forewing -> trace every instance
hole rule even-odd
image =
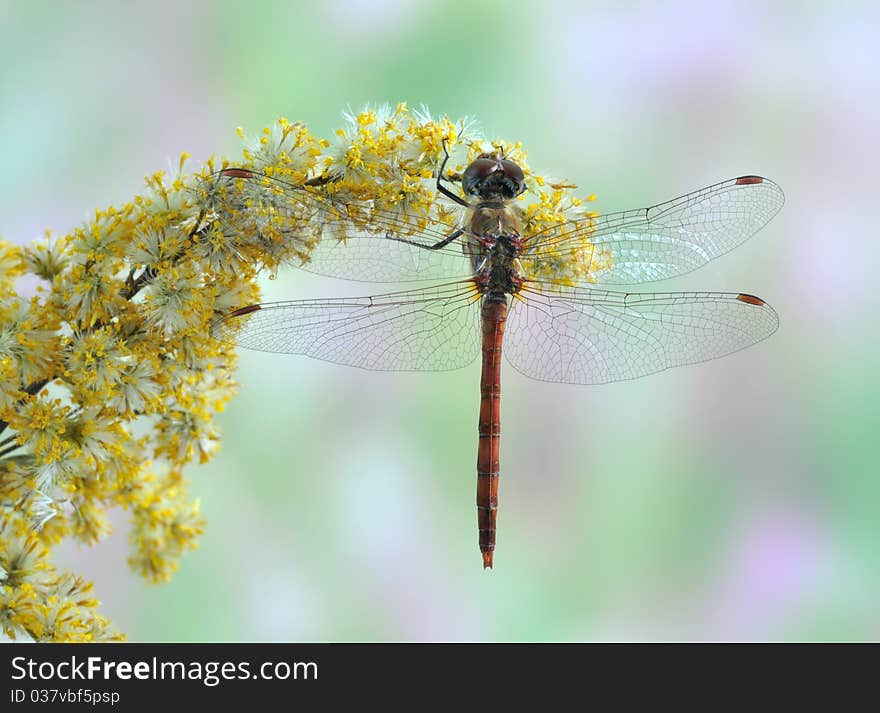
[[[540,380],[580,384],[596,384],[636,378],[672,367],[709,360],[735,352],[768,337],[778,327],[778,318],[772,308],[759,298],[744,294],[707,292],[638,294],[544,285],[525,285],[512,304],[503,348],[510,363],[523,374]]]
[[[328,186],[297,185],[249,170],[231,168],[211,174],[202,188],[204,202],[214,215],[221,233],[231,239],[242,238],[260,240],[269,251],[281,245],[295,254],[294,264],[308,271],[328,276],[370,282],[433,280],[466,277],[472,274],[470,258],[464,254],[464,241],[457,239],[440,248],[433,248],[454,233],[460,215],[435,205],[431,215],[416,214],[406,210],[403,203],[394,208],[378,206],[376,202],[334,195]]]
[[[654,206],[568,222],[525,237],[522,261],[526,274],[545,279],[587,284],[634,284],[661,280],[685,274],[730,251],[766,225],[784,204],[784,196],[779,186],[769,179],[756,176],[744,176],[719,183]]]
[[[421,289],[369,297],[287,301],[254,305],[234,311],[216,321],[214,333],[219,339],[260,351],[304,355],[332,362],[373,370],[399,371],[456,369],[473,361],[479,350],[480,337],[478,300],[479,294],[473,282],[467,281]]]

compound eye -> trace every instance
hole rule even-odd
[[[498,170],[498,163],[496,160],[487,158],[478,158],[472,162],[467,171],[475,178],[479,179],[486,178],[497,170]]]
[[[518,184],[521,184],[524,180],[524,174],[521,168],[516,163],[505,159],[501,161],[501,166],[506,176],[513,180]]]

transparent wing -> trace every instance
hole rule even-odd
[[[298,265],[301,269],[323,275],[366,282],[406,282],[428,280],[462,278],[474,274],[470,261],[463,251],[464,239],[456,239],[449,246],[435,250],[399,241],[394,238],[394,234],[377,235],[359,232],[354,227],[343,228],[347,237],[343,240],[332,237],[323,239],[314,246],[307,259]]]
[[[596,384],[636,378],[672,367],[704,361],[732,353],[770,336],[778,326],[777,314],[764,301],[751,295],[713,292],[635,294],[531,283],[524,286],[512,304],[508,320],[504,349],[510,363],[523,374],[541,380],[579,384]]]
[[[295,185],[283,180],[244,169],[230,168],[212,174],[201,185],[200,198],[203,206],[212,212],[223,235],[263,241],[269,251],[280,244],[293,249],[298,258],[295,262],[300,268],[322,275],[371,282],[430,280],[466,277],[473,274],[470,259],[465,253],[464,241],[456,239],[441,247],[435,247],[453,234],[460,216],[457,212],[436,206],[437,215],[417,215],[407,211],[403,203],[393,208],[379,206],[373,201],[344,200],[331,194],[327,186]]]
[[[304,355],[328,361],[373,370],[403,371],[416,370],[451,370],[467,365],[477,356],[481,337],[478,306],[479,294],[473,282],[469,281],[369,297],[289,301],[268,303],[241,308],[219,319],[215,324],[214,333],[219,339],[261,351]]]
[[[525,237],[522,261],[526,274],[544,279],[603,284],[634,284],[666,279],[690,272],[736,247],[767,224],[783,205],[785,197],[778,185],[768,179],[756,176],[744,176],[722,182],[654,206],[569,222]]]

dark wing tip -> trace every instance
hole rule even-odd
[[[760,176],[754,175],[745,175],[747,176],[742,176],[735,179],[736,185],[750,185],[764,183],[766,179]]]
[[[249,170],[240,168],[226,168],[218,171],[218,174],[225,177],[250,179],[255,177],[255,173]]]
[[[226,315],[225,315],[224,319],[238,317],[249,314],[262,309],[261,305],[255,304],[236,309]]]
[[[761,307],[766,305],[766,302],[760,298],[749,294],[742,293],[737,295],[736,299],[744,303],[752,305]]]

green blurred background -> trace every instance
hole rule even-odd
[[[213,463],[187,471],[209,523],[206,535],[169,586],[148,587],[126,569],[127,523],[117,514],[115,535],[92,549],[64,545],[59,561],[93,578],[105,611],[132,640],[877,640],[880,636],[880,476],[877,465],[878,391],[876,167],[880,64],[875,35],[880,18],[876,3],[655,3],[367,2],[0,2],[0,235],[25,242],[49,227],[65,233],[96,207],[125,200],[142,187],[141,178],[188,150],[196,160],[240,150],[234,126],[255,132],[279,115],[307,122],[316,134],[330,136],[344,109],[372,102],[426,103],[434,113],[476,116],[487,134],[524,142],[535,170],[573,180],[606,212],[653,203],[731,176],[755,172],[775,178],[787,192],[787,205],[769,227],[734,253],[664,288],[744,291],[764,296],[780,314],[782,327],[769,341],[732,357],[631,382],[592,388],[537,383],[504,369],[501,506],[495,571],[481,570],[474,503],[479,366],[444,374],[375,374],[300,358],[243,353],[240,394],[223,416],[224,447]],[[291,272],[265,284],[267,298],[368,294],[373,287]]]

